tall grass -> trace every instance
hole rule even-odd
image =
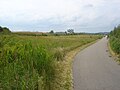
[[[58,37],[52,36],[47,37],[43,36],[38,37],[32,36],[27,36],[7,35],[4,35],[0,36],[0,89],[7,90],[39,90],[37,89],[44,90],[56,90],[55,88],[57,84],[58,80],[56,83],[57,74],[59,74],[60,67],[57,67],[59,60],[63,60],[64,57],[66,53],[73,49],[86,44],[95,40],[99,38],[99,36],[56,36]]]
[[[41,85],[42,87],[40,88],[48,89],[46,88],[51,88],[51,84],[54,79],[54,61],[51,56],[47,53],[43,47],[38,47],[40,46],[32,47],[34,46],[30,43],[32,42],[19,41],[15,43],[12,39],[12,41],[5,39],[9,42],[4,43],[4,40],[2,40],[4,44],[1,49],[0,52],[0,88],[2,88],[8,90],[18,89],[21,90],[32,89],[37,89],[40,84],[43,84]],[[39,83],[39,78],[42,79]],[[3,39],[5,38],[4,36]],[[1,43],[2,45],[2,42]]]

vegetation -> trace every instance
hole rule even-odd
[[[23,36],[47,36],[47,33],[37,32],[13,32],[13,34],[15,34]]]
[[[66,31],[70,34],[74,34],[74,29],[69,29]]]
[[[58,88],[62,87],[62,89],[60,90],[65,90],[66,87],[69,87],[69,84],[64,80],[65,82],[61,84],[60,80],[63,80],[62,75],[63,75],[61,69],[64,66],[61,66],[61,63],[64,63],[64,57],[66,54],[68,52],[76,48],[84,45],[93,41],[94,41],[101,37],[100,36],[94,35],[81,35],[61,36],[28,36],[14,35],[10,34],[12,35],[0,35],[0,89],[7,90],[35,90],[39,89],[42,90],[59,90]]]
[[[52,30],[48,33],[53,34],[54,34],[54,31]]]
[[[117,59],[115,59],[119,62],[117,63],[120,63],[120,24],[119,26],[114,28],[114,30],[110,32],[109,36],[110,40],[109,39],[111,49],[112,49],[115,54],[116,57],[117,55]]]
[[[120,56],[120,24],[117,28],[116,26],[113,31],[111,31],[109,35],[110,39],[110,45],[113,51],[117,54],[118,54],[119,58]]]
[[[0,25],[0,34],[8,34],[12,32],[8,29],[10,28],[5,27],[1,27]]]

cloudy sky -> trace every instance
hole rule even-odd
[[[0,0],[0,26],[5,26],[9,28],[13,31],[48,31],[52,30],[57,31],[64,31],[68,29],[68,28],[72,28],[77,32],[102,32],[111,31],[116,25],[120,24],[120,0]]]

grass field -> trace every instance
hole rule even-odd
[[[28,36],[10,35],[1,35],[0,38],[0,89],[7,90],[39,90],[60,90],[59,87],[62,87],[62,89],[67,90],[65,89],[67,84],[60,85],[62,84],[58,82],[58,78],[62,80],[62,78],[63,80],[61,71],[62,66],[60,62],[64,63],[64,58],[67,53],[70,52],[70,51],[82,46],[101,38],[101,36],[95,35],[79,35],[59,36]]]

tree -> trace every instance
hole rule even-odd
[[[11,32],[9,28],[5,27],[3,27],[3,31],[6,33],[7,33]]]
[[[74,29],[69,29],[66,31],[70,34],[73,34],[74,33]]]
[[[65,31],[66,36],[67,35],[67,31]]]
[[[0,25],[0,32],[4,31],[3,30],[3,29]]]
[[[12,32],[8,29],[10,28],[5,27],[1,27],[0,25],[0,32],[6,34]]]
[[[54,34],[54,31],[52,30],[48,33]]]

